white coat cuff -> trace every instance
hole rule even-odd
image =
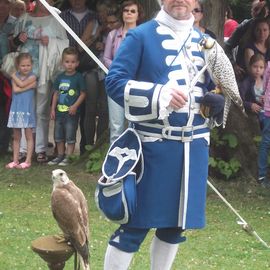
[[[169,104],[172,98],[172,89],[168,87],[164,86],[161,91],[160,93],[159,100],[159,115],[158,119],[161,120],[162,120],[169,116],[170,114],[173,110],[171,106]]]

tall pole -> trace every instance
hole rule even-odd
[[[59,15],[54,8],[47,3],[46,0],[40,0],[40,1],[45,7],[54,17],[66,30],[76,41],[85,51],[98,65],[105,73],[106,75],[108,72],[108,70],[104,65],[96,56],[86,45],[78,36],[69,26]]]

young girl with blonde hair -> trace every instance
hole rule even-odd
[[[11,169],[15,168],[22,169],[28,169],[31,165],[31,161],[34,147],[33,130],[36,125],[34,99],[34,89],[36,86],[36,77],[32,71],[33,64],[31,55],[28,53],[21,53],[16,59],[16,64],[17,72],[12,75],[12,89],[13,89],[11,106],[9,114],[8,125],[9,128],[13,128],[13,161],[7,164],[5,168]],[[19,156],[20,142],[22,134],[22,129],[24,129],[27,143],[27,154],[25,162],[19,163]]]

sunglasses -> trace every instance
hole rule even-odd
[[[134,14],[137,13],[137,10],[133,9],[123,9],[123,12],[128,13],[129,13],[129,12]]]
[[[203,11],[201,10],[202,9],[196,8],[192,10],[192,13],[201,13]]]

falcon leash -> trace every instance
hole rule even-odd
[[[207,182],[207,183],[211,188],[220,198],[229,208],[239,219],[237,222],[237,224],[241,226],[243,230],[247,232],[248,234],[252,235],[265,247],[269,249],[270,247],[258,234],[242,217],[236,210],[215,187],[208,179]],[[212,180],[210,177],[208,178]]]

